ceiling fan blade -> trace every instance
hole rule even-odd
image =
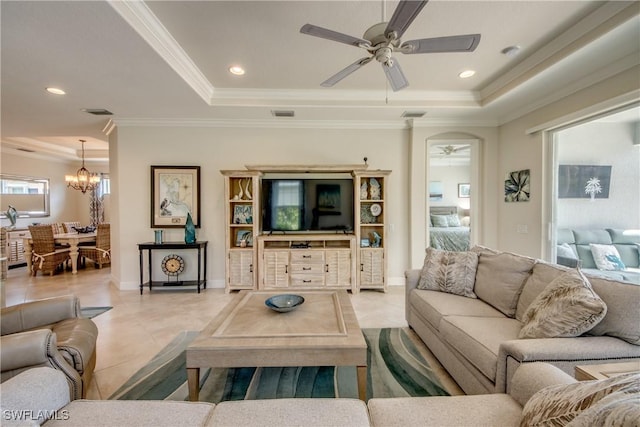
[[[428,0],[417,1],[409,0],[402,0],[398,5],[394,12],[394,13],[385,30],[385,36],[388,36],[392,31],[396,34],[395,38],[400,39],[404,33],[426,4],[427,4]]]
[[[391,58],[390,65],[384,64],[383,62],[382,66],[393,91],[398,91],[408,86],[409,84],[399,64],[395,59],[396,58]]]
[[[359,47],[364,45],[369,47],[370,42],[364,39],[351,36],[331,30],[321,27],[316,26],[311,24],[306,24],[301,27],[300,32],[305,34],[330,40]]]
[[[372,57],[366,57],[360,59],[337,73],[322,83],[321,82],[321,86],[326,87],[331,87],[360,68],[368,63],[372,60]]]
[[[401,45],[400,50],[406,54],[433,53],[446,52],[473,52],[480,42],[481,34],[471,34],[469,35],[463,35],[443,37],[412,40],[406,42]]]

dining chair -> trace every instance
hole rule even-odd
[[[73,222],[64,222],[62,223],[64,230],[65,233],[71,233],[76,232],[75,227],[79,228],[81,226],[80,223],[81,222],[75,221]]]
[[[98,268],[102,268],[102,264],[110,264],[110,223],[103,223],[97,225],[96,241],[94,246],[79,246],[79,255],[83,260],[87,258],[91,259]]]
[[[29,230],[32,238],[32,273],[34,277],[39,269],[44,273],[48,272],[52,276],[58,267],[66,261],[70,259],[70,249],[67,247],[56,247],[54,239],[54,231],[50,224],[43,225],[29,226]]]

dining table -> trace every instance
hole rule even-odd
[[[72,274],[77,274],[78,254],[79,243],[95,243],[97,233],[95,232],[83,233],[72,233],[54,234],[54,240],[56,244],[65,244],[69,245],[72,270]],[[32,263],[32,259],[31,255],[32,251],[32,240],[31,236],[23,238],[24,249],[27,266],[27,271],[31,274]]]

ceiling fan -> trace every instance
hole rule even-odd
[[[479,43],[481,34],[473,34],[411,40],[401,43],[401,37],[428,1],[401,0],[388,23],[384,22],[373,25],[364,34],[362,38],[355,37],[310,24],[306,24],[299,29],[301,33],[327,39],[365,49],[371,56],[363,57],[320,84],[325,87],[331,87],[363,66],[375,59],[380,62],[393,91],[398,91],[408,86],[409,84],[398,62],[392,55],[396,52],[409,54],[456,52],[473,52]]]
[[[442,146],[438,147],[444,155],[448,156],[453,154],[459,151],[466,150],[470,148],[470,145],[458,146],[448,145],[446,146]]]

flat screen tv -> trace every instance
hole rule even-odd
[[[263,178],[262,183],[261,195],[262,217],[262,232],[320,232],[341,231],[349,233],[353,231],[354,225],[354,209],[353,179],[297,179]]]

